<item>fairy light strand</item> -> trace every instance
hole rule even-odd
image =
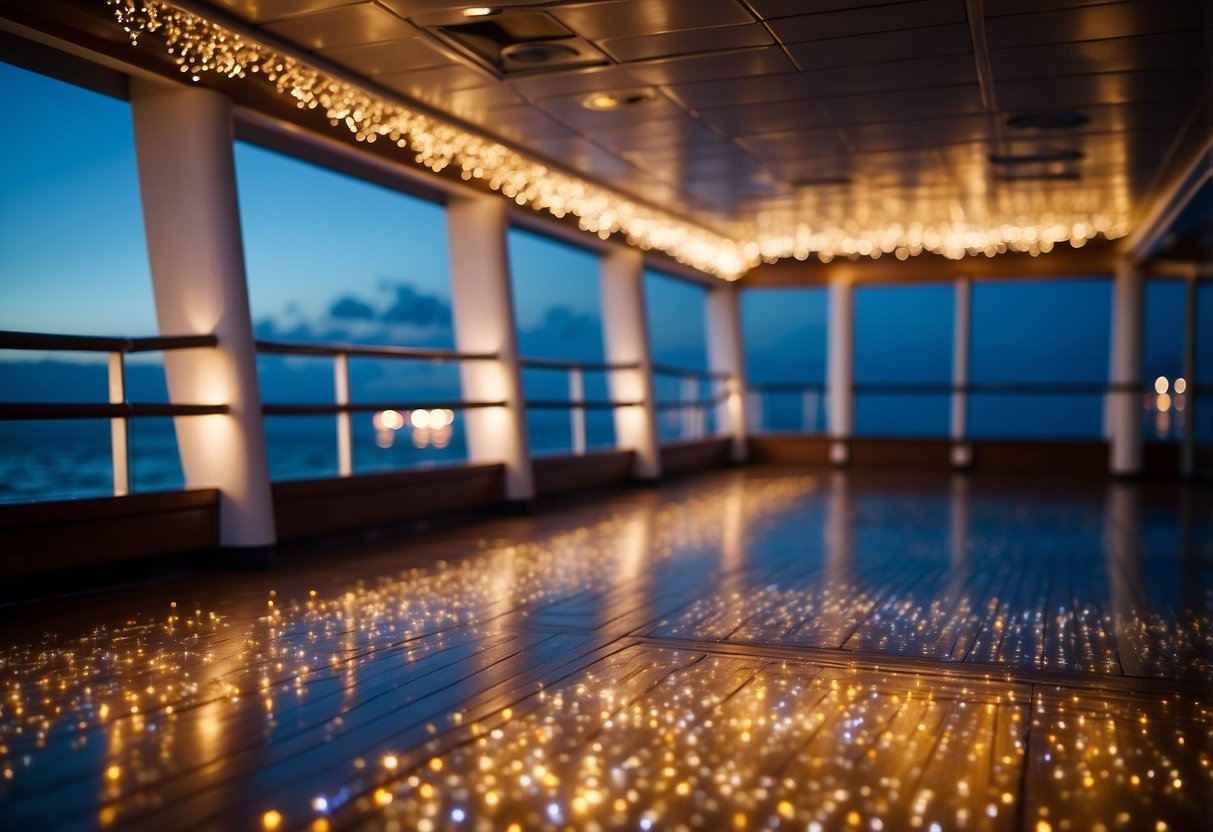
[[[606,240],[616,234],[640,249],[661,251],[683,264],[726,280],[737,280],[758,263],[814,256],[825,264],[841,257],[853,259],[888,256],[901,260],[927,252],[956,260],[972,256],[1019,252],[1037,256],[1066,243],[1077,248],[1098,237],[1114,240],[1129,233],[1128,210],[1123,198],[1063,208],[1035,194],[1014,194],[1010,201],[1002,200],[985,220],[967,218],[963,209],[905,203],[871,214],[863,225],[819,216],[811,203],[792,210],[760,213],[752,222],[737,224],[731,238],[639,203],[622,194],[552,168],[496,141],[394,103],[188,11],[157,0],[105,0],[136,46],[146,34],[161,38],[183,74],[197,83],[205,73],[233,79],[259,77],[304,110],[322,110],[333,128],[345,127],[359,142],[389,141],[412,155],[413,161],[437,173],[451,167],[466,181],[478,180],[518,204],[559,217],[574,216],[580,229]]]

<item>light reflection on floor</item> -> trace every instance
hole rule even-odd
[[[1206,491],[1159,495],[1128,485],[995,488],[967,480],[731,472],[522,519],[502,519],[406,539],[355,542],[270,575],[224,576],[19,610],[0,637],[0,825],[315,828],[368,825],[402,829],[833,829],[1185,829],[1213,814],[1213,720],[1207,695],[1213,674],[1213,502]]]

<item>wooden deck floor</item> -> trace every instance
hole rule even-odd
[[[1213,815],[1213,494],[1206,490],[1098,483],[990,483],[977,479],[756,470],[722,472],[611,497],[547,507],[531,517],[493,519],[294,548],[273,573],[203,576],[7,608],[0,624],[0,827],[195,829],[760,829],[1197,829]]]

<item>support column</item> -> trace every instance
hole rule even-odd
[[[839,281],[830,285],[827,354],[828,430],[831,440],[830,461],[838,466],[849,462],[849,442],[853,434],[854,404],[853,378],[854,356],[854,286],[849,282]]]
[[[609,372],[609,392],[612,400],[638,403],[632,406],[614,408],[614,419],[617,447],[635,452],[634,478],[642,480],[658,480],[661,475],[660,445],[658,437],[650,344],[646,316],[643,280],[643,259],[640,251],[616,247],[600,259],[603,330],[607,363],[638,364],[638,369],[618,370]]]
[[[1114,279],[1110,382],[1114,388],[1109,394],[1108,423],[1110,438],[1110,473],[1119,476],[1137,476],[1142,471],[1142,406],[1140,384],[1141,379],[1143,279],[1135,264],[1126,259],[1119,262]]]
[[[507,248],[506,201],[494,196],[452,199],[446,206],[453,300],[452,311],[457,349],[462,352],[497,354],[498,360],[461,362],[462,395],[471,400],[505,402],[505,406],[464,411],[471,462],[504,462],[506,469],[506,500],[524,503],[534,498],[533,475],[526,426],[526,409],[519,364]]]
[[[249,310],[234,167],[232,106],[228,99],[215,91],[133,79],[130,89],[140,186],[159,330],[163,335],[216,334],[217,348],[167,352],[164,361],[171,402],[229,404],[229,414],[179,417],[174,421],[187,488],[212,487],[220,490],[220,544],[226,548],[263,549],[276,543],[251,316]]]
[[[1197,462],[1196,456],[1197,400],[1196,390],[1198,374],[1197,353],[1197,331],[1198,275],[1194,267],[1186,277],[1183,371],[1186,385],[1184,397],[1184,424],[1181,449],[1181,476],[1188,481],[1196,477]]]
[[[730,460],[739,463],[746,461],[746,376],[739,301],[740,293],[736,284],[725,284],[713,288],[707,293],[706,312],[708,359],[709,370],[714,373],[725,373],[728,377],[724,381],[723,400],[715,406],[717,434],[730,437]]]
[[[969,378],[971,323],[971,299],[972,285],[969,279],[963,277],[955,279],[954,292],[953,356],[952,375],[953,391],[951,395],[951,460],[953,468],[967,468],[972,464],[971,447],[967,441],[967,389]]]

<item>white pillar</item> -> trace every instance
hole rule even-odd
[[[447,216],[453,303],[452,311],[457,349],[462,352],[497,354],[496,361],[469,361],[460,363],[463,394],[469,400],[506,402],[505,407],[473,409],[464,412],[471,462],[504,462],[506,469],[506,500],[524,502],[534,497],[533,475],[527,437],[526,412],[519,364],[507,249],[507,218],[505,201],[495,196],[479,197],[451,199],[447,207]]]
[[[1197,397],[1195,391],[1198,376],[1197,355],[1197,330],[1198,276],[1194,268],[1186,277],[1184,343],[1183,370],[1186,387],[1184,396],[1183,429],[1181,452],[1181,476],[1186,479],[1193,479],[1196,475],[1196,412]]]
[[[609,373],[610,398],[615,401],[637,402],[634,406],[615,408],[614,417],[617,447],[635,452],[634,477],[644,480],[655,480],[661,477],[660,447],[658,438],[650,345],[645,307],[642,254],[634,249],[614,248],[600,259],[603,330],[607,363],[638,364],[638,369],[616,370]]]
[[[971,322],[971,299],[972,285],[969,279],[961,277],[955,280],[954,290],[953,354],[952,375],[953,391],[951,395],[951,437],[952,443],[951,460],[954,467],[963,468],[971,465],[971,449],[967,442],[967,388],[969,377]]]
[[[724,399],[715,408],[717,434],[730,437],[730,459],[734,462],[744,462],[746,458],[746,379],[744,349],[742,336],[738,287],[734,284],[724,284],[713,288],[707,293],[706,314],[708,357],[709,370],[715,373],[726,373],[729,377],[722,382],[713,382],[713,388],[722,383]]]
[[[853,380],[854,354],[854,286],[849,282],[841,281],[830,285],[827,353],[828,431],[831,438],[830,459],[834,464],[843,465],[849,461],[849,441],[853,433],[854,405]]]
[[[135,78],[131,85],[131,100],[142,202],[159,329],[164,335],[215,334],[219,342],[216,348],[166,352],[165,365],[170,399],[176,403],[228,403],[230,414],[175,418],[175,425],[187,488],[214,487],[220,490],[220,543],[225,547],[266,548],[276,540],[241,237],[233,155],[232,106],[228,99],[215,91],[150,82]]]
[[[1142,403],[1141,398],[1142,316],[1143,287],[1141,275],[1136,266],[1128,260],[1122,260],[1118,265],[1113,284],[1113,311],[1110,377],[1110,383],[1117,388],[1109,393],[1108,424],[1110,435],[1110,471],[1113,475],[1130,476],[1140,474],[1142,467],[1142,442],[1141,433]]]

